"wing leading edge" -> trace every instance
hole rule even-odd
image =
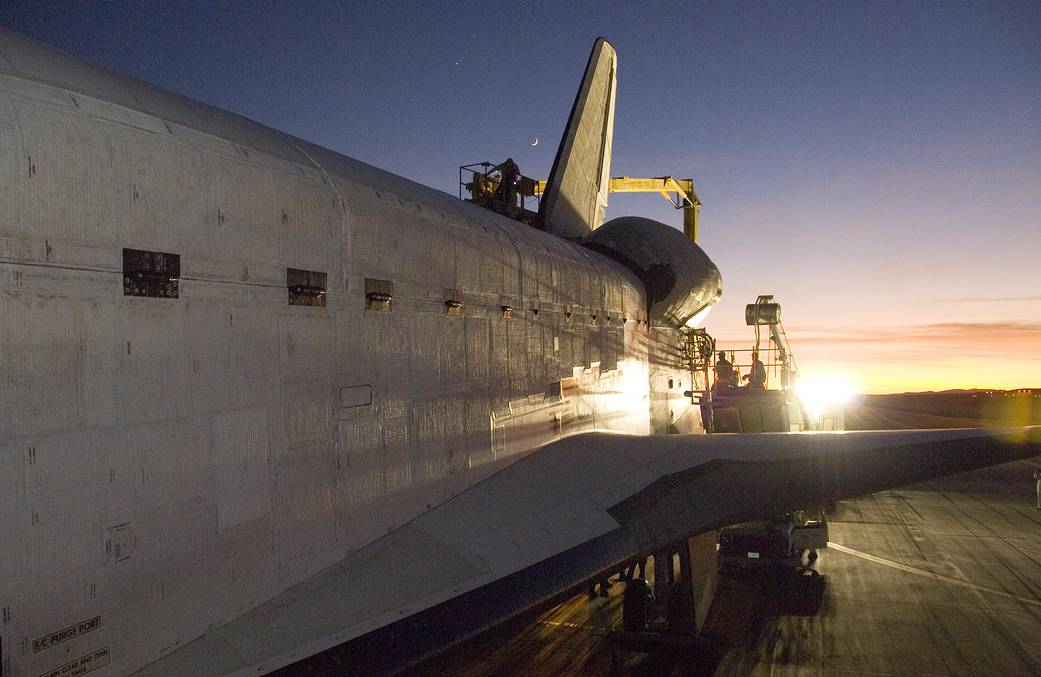
[[[456,643],[524,610],[563,597],[603,571],[619,566],[634,556],[659,550],[681,539],[728,524],[1041,454],[1041,427],[1030,428],[799,434],[634,436],[598,433],[579,435],[550,444],[317,575],[147,667],[144,673],[259,674],[285,667],[311,673],[392,673],[446,646]]]

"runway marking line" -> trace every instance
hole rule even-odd
[[[551,620],[541,619],[537,621],[537,623],[548,626],[555,627],[564,627],[576,629],[583,629],[595,632],[600,631],[608,631],[610,628],[605,627],[574,623],[562,621],[553,621]]]
[[[917,575],[969,589],[996,595],[1034,606],[1041,607],[1041,600],[1022,597],[999,589],[986,586],[981,586],[962,579],[946,576],[898,562],[866,553],[829,541],[827,547],[852,556]]]

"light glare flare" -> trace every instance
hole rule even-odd
[[[628,359],[619,361],[618,366],[622,376],[624,405],[624,409],[631,410],[645,408],[649,393],[649,372],[645,364],[637,360]]]
[[[839,410],[852,403],[857,391],[853,382],[841,377],[828,376],[799,377],[795,387],[796,392],[809,414],[814,417],[819,417],[826,413]]]

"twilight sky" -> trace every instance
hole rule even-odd
[[[724,299],[708,317],[707,328],[729,347],[749,347],[753,333],[743,325],[743,307],[760,293],[773,293],[783,305],[786,328],[803,374],[840,373],[865,393],[964,387],[1041,387],[1041,2],[616,3],[473,3],[296,2],[138,2],[121,3],[0,2],[0,24],[68,51],[262,122],[455,195],[458,165],[513,156],[527,176],[546,177],[592,43],[601,34],[616,46],[619,62],[613,175],[694,177],[703,203],[701,244],[723,271]],[[608,216],[640,214],[680,227],[681,215],[656,196],[615,195]]]

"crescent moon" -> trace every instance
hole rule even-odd
[[[539,138],[536,136],[532,139],[531,146],[537,146],[539,142]]]

